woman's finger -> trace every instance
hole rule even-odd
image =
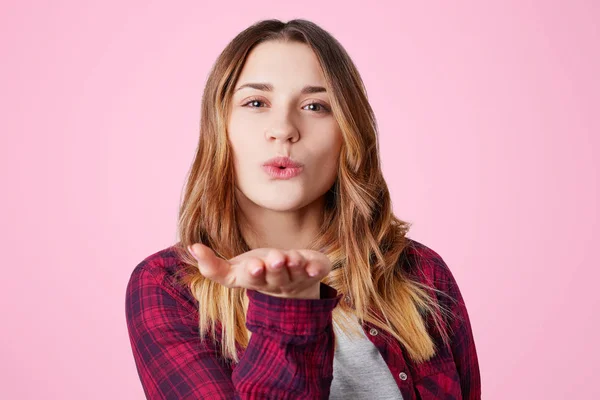
[[[266,285],[265,276],[266,275],[264,262],[258,258],[251,258],[244,263],[242,268],[243,272],[239,272],[244,276],[239,278],[240,286],[244,287],[248,289],[255,289],[257,290],[262,288]]]
[[[199,270],[202,275],[207,278],[227,286],[232,281],[231,266],[229,262],[216,256],[213,250],[206,246],[200,243],[196,243],[188,247],[188,250],[193,257],[197,260]]]
[[[269,252],[265,258],[266,276],[265,278],[267,286],[271,287],[278,291],[281,288],[285,288],[290,282],[290,277],[286,263],[286,256],[281,250],[274,249]]]
[[[291,281],[295,283],[298,283],[309,278],[308,274],[306,272],[305,268],[307,261],[305,257],[297,250],[289,250],[287,253],[288,263],[287,263]]]
[[[292,249],[287,251],[287,257],[288,263],[287,261],[288,266],[292,267],[303,266],[304,263],[305,265],[306,260],[300,252],[296,250]]]
[[[305,270],[309,277],[314,278],[320,279],[327,275],[330,272],[331,264],[327,256],[321,253],[311,251],[304,254],[306,261],[306,265]]]

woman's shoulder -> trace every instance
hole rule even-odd
[[[136,264],[130,275],[127,287],[128,296],[134,290],[153,290],[175,298],[183,302],[186,306],[197,307],[197,301],[193,296],[188,286],[182,283],[182,278],[186,272],[186,267],[179,256],[180,252],[176,245],[171,245],[146,256]]]
[[[456,283],[448,265],[442,256],[435,250],[419,241],[407,237],[407,245],[400,257],[399,264],[403,271],[409,275],[414,279],[443,291],[447,291],[452,290],[452,285]]]

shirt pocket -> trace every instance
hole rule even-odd
[[[435,357],[432,359],[414,367],[413,376],[413,382],[417,398],[421,400],[462,400],[459,374],[454,361],[451,356],[445,356],[441,357]]]

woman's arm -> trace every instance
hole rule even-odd
[[[138,373],[147,399],[206,399],[307,398],[328,398],[332,375],[333,353],[333,332],[331,322],[331,312],[340,299],[334,289],[323,285],[322,300],[287,299],[273,297],[248,290],[249,302],[247,325],[252,334],[248,347],[243,353],[239,363],[232,369],[219,357],[219,348],[209,340],[200,341],[197,311],[172,288],[165,284],[158,273],[139,266],[132,274],[126,291],[126,313],[129,336]]]
[[[450,324],[450,342],[454,360],[460,376],[460,382],[463,400],[477,400],[481,399],[481,385],[480,372],[477,353],[474,338],[468,313],[463,297],[454,276],[445,262],[436,252],[433,262],[437,265],[435,276],[435,286],[439,289],[448,294],[451,300],[447,299],[446,296],[441,296],[440,301],[451,310],[452,317]]]

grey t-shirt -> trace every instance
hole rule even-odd
[[[360,338],[344,334],[335,322],[333,326],[336,337],[336,346],[333,367],[333,379],[330,392],[330,399],[339,400],[351,399],[356,400],[370,400],[374,399],[383,400],[403,400],[402,395],[391,373],[379,351],[366,336],[356,317],[352,314],[352,320],[356,325],[361,334]]]

